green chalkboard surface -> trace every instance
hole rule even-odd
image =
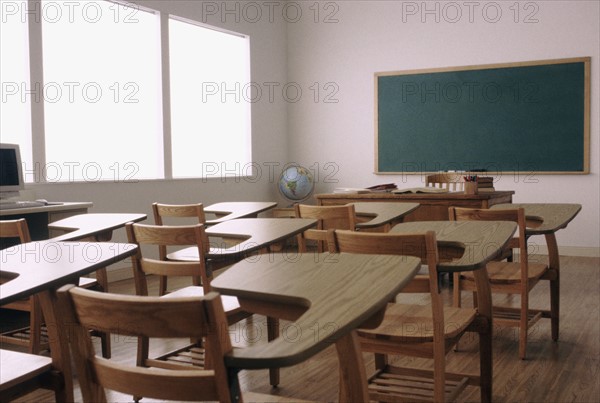
[[[573,59],[566,59],[385,73],[375,74],[376,102],[376,148],[375,169],[377,173],[417,173],[456,170],[464,171],[483,170],[490,172],[579,173],[589,173],[589,149],[590,57]]]

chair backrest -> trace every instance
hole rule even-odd
[[[159,203],[155,202],[152,206],[155,223],[158,225],[168,224],[162,221],[164,217],[182,218],[197,218],[198,223],[204,224],[206,220],[203,204],[201,203],[176,205]]]
[[[425,233],[405,234],[379,233],[360,232],[343,230],[329,230],[327,234],[329,251],[333,253],[351,253],[418,256],[428,268],[428,275],[417,275],[412,283],[405,287],[402,292],[430,292],[434,327],[434,338],[444,337],[444,316],[443,303],[440,292],[437,266],[439,262],[439,257],[435,232],[429,230]]]
[[[197,223],[202,224],[206,223],[206,218],[203,205],[202,203],[173,205],[174,204],[165,204],[156,202],[152,204],[154,220],[156,225],[160,225],[173,224],[170,222],[165,222],[164,218],[173,218],[180,221],[179,219],[189,218],[196,219],[192,222],[187,222],[183,224],[193,224]],[[163,246],[159,246],[159,253],[160,259],[165,260],[167,253],[167,248]]]
[[[445,173],[440,173],[428,175],[426,177],[425,183],[426,187],[435,187],[445,189],[449,191],[459,191],[464,190],[464,184],[463,175],[456,173],[449,172]]]
[[[0,238],[18,238],[21,243],[31,242],[31,239],[27,224],[26,219],[22,218],[21,219],[11,220],[0,220]]]
[[[526,227],[526,216],[523,208],[503,209],[483,209],[473,208],[449,207],[449,219],[454,221],[465,220],[500,221],[509,221],[516,222],[518,226],[518,237],[512,239],[507,246],[510,248],[518,248],[521,267],[521,277],[523,282],[527,281],[528,261],[527,238],[525,233]]]
[[[58,301],[71,337],[71,346],[84,402],[107,402],[105,389],[113,390],[130,395],[164,400],[195,401],[231,401],[229,382],[237,382],[237,377],[229,381],[223,357],[232,350],[225,313],[219,294],[212,292],[203,297],[165,298],[122,295],[90,291],[69,285],[58,290]],[[93,330],[130,337],[179,338],[206,339],[207,369],[177,370],[146,368],[96,357],[89,330]]]
[[[191,276],[195,285],[202,285],[206,294],[211,290],[210,285],[212,274],[206,268],[205,256],[209,248],[209,242],[203,224],[181,226],[149,225],[134,223],[127,223],[126,227],[128,242],[139,245],[138,251],[132,258],[133,262],[134,276],[137,294],[147,296],[148,292],[146,274],[151,274],[163,276]],[[179,262],[146,258],[142,257],[142,245],[171,246],[180,246],[197,247],[199,260],[190,262]]]
[[[308,230],[298,236],[298,247],[301,252],[306,252],[306,239],[317,240],[319,253],[323,250],[323,246],[327,240],[327,234],[326,230],[335,229],[349,230],[354,231],[356,228],[356,221],[355,208],[353,204],[330,206],[319,206],[299,204],[294,205],[295,216],[298,218],[308,218],[317,219],[317,228]]]

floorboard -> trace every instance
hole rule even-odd
[[[530,332],[527,360],[518,360],[518,332],[511,328],[495,328],[494,343],[494,377],[493,402],[600,402],[600,258],[566,257],[561,257],[561,312],[560,337],[557,343],[551,341],[549,320],[541,319]],[[280,387],[275,389],[268,385],[268,371],[241,371],[240,378],[242,389],[258,392],[319,401],[337,401],[337,361],[334,348],[330,347],[310,360],[297,366],[282,369]],[[257,316],[233,326],[231,334],[235,345],[241,347],[252,344],[266,342],[266,325],[263,318]],[[459,351],[450,353],[448,357],[448,368],[453,371],[478,372],[478,359],[476,339],[468,337],[461,342]],[[113,356],[120,360],[135,360],[135,339],[113,338]],[[531,307],[546,307],[549,299],[549,287],[542,281],[531,293]],[[24,397],[18,402],[37,402],[54,401],[52,393],[40,390]],[[469,386],[459,397],[458,402],[479,402],[479,389]],[[111,292],[124,293],[133,293],[133,283],[129,280],[111,284]],[[171,340],[151,345],[156,354],[185,341]],[[429,365],[426,360],[405,357],[393,359],[398,362],[423,367]],[[110,402],[130,402],[131,396],[110,392],[109,397]],[[518,303],[518,297],[495,296],[495,301]],[[369,354],[364,355],[368,373],[373,367],[373,360]],[[443,292],[445,299],[450,300],[450,286],[446,283]],[[81,396],[76,382],[75,400],[81,401]],[[155,289],[157,282],[151,281],[151,287]],[[173,286],[182,286],[187,284],[179,282]],[[426,298],[412,296],[416,298],[426,302]],[[141,402],[154,402],[150,398]]]

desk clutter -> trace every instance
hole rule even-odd
[[[278,371],[308,361],[333,343],[336,347],[338,379],[328,387],[338,391],[339,401],[396,400],[453,401],[468,390],[478,390],[480,402],[494,401],[494,348],[497,326],[521,326],[518,359],[528,358],[527,328],[547,317],[552,325],[547,338],[558,342],[560,318],[558,311],[560,267],[556,232],[566,227],[582,209],[578,204],[512,204],[512,191],[468,195],[466,190],[452,190],[452,183],[493,185],[493,178],[478,176],[456,182],[453,175],[444,175],[440,192],[396,194],[392,183],[364,192],[315,195],[317,205],[296,204],[279,218],[274,218],[276,202],[224,202],[205,207],[202,203],[184,205],[153,203],[154,224],[145,224],[146,214],[78,214],[50,224],[63,233],[47,242],[21,238],[20,244],[1,251],[0,303],[3,307],[25,298],[38,299],[49,344],[28,353],[1,353],[0,401],[12,400],[41,387],[52,390],[57,401],[74,401],[76,384],[84,402],[108,401],[106,390],[117,391],[133,398],[188,399],[289,401],[285,397],[255,394],[240,387],[241,372],[268,368],[268,383],[285,393],[287,384],[294,381]],[[548,279],[551,291],[548,308],[505,309],[493,304],[492,293],[513,292],[525,299],[534,282]],[[136,297],[110,292],[105,267],[133,256]],[[131,343],[136,357],[128,368],[109,344],[103,345],[102,359],[92,346],[90,336],[115,333],[145,337]],[[475,332],[478,343],[478,368],[458,373],[446,367],[463,335]],[[240,321],[253,316],[266,322],[265,342],[232,349],[231,340],[239,337]],[[503,260],[516,247],[520,257],[528,258],[526,238],[544,236],[548,249],[547,261],[540,265]],[[149,340],[175,336],[186,339],[185,345],[156,358],[150,353]],[[395,364],[394,355],[413,355],[430,358],[431,369]],[[103,286],[96,291],[66,285],[94,271]],[[61,259],[37,259],[27,250],[41,250],[51,244],[63,252]],[[452,275],[453,301],[444,303],[440,296],[442,272]],[[431,298],[418,305],[404,303],[407,293],[426,293]],[[466,306],[460,297],[462,291],[476,290],[476,304]],[[111,242],[112,232],[127,228],[128,243]],[[363,352],[374,353],[375,372],[368,375]],[[180,288],[165,277],[186,276],[192,286]],[[157,277],[159,296],[150,296],[147,279]],[[325,327],[323,337],[303,337],[314,333],[316,322]],[[50,357],[41,357],[38,350],[50,348]],[[282,242],[292,238],[298,240],[281,249]],[[530,286],[524,290],[520,280],[528,277]],[[121,328],[120,323],[136,323],[135,328]],[[77,365],[78,381],[73,376],[72,361]],[[504,286],[496,289],[493,284],[499,277]],[[293,326],[298,338],[289,343]],[[420,272],[422,262],[429,267],[425,275]],[[21,361],[18,374],[13,367],[15,360]],[[415,314],[424,324],[415,327]],[[66,330],[75,331],[75,337],[68,337]],[[146,256],[152,249],[158,257]],[[93,248],[96,258],[88,258]],[[202,370],[213,369],[212,376]]]
[[[384,193],[404,194],[415,193],[433,193],[456,192],[460,191],[469,194],[476,194],[480,191],[487,192],[491,192],[495,191],[494,184],[494,178],[490,176],[483,176],[474,174],[468,175],[458,172],[446,172],[444,173],[431,174],[424,177],[425,186],[413,187],[403,187],[399,188],[395,183],[388,183],[371,186],[363,188],[351,187],[338,187],[333,190],[333,194],[361,194]],[[474,185],[467,185],[472,182]],[[467,186],[468,190],[464,188]]]

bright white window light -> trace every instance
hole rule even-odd
[[[0,133],[2,142],[19,144],[22,162],[25,166],[24,173],[33,171],[32,162],[31,113],[31,97],[35,95],[30,84],[29,54],[27,16],[23,11],[26,10],[27,1],[7,1],[1,3],[0,42],[0,81],[2,98],[0,104]],[[25,175],[25,181],[30,182],[34,181],[34,175]]]
[[[249,37],[207,28],[188,21],[171,18],[169,24],[171,116],[172,165],[173,177],[219,177],[251,175],[251,121],[250,114],[252,86],[250,82]]]
[[[164,177],[161,101],[159,19],[158,15],[141,9],[137,6],[95,0],[74,2],[66,1],[42,2],[41,13],[43,40],[44,79],[43,92],[45,112],[46,178],[47,182],[64,181],[84,181],[91,182],[103,180],[131,181]]]

